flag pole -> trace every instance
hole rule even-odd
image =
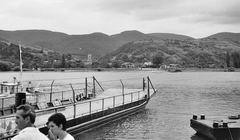
[[[21,46],[21,42],[19,40],[19,47],[20,61],[20,70],[21,74],[20,72],[21,76],[20,74],[20,80],[22,80],[22,53]]]

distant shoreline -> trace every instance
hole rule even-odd
[[[49,71],[50,70],[39,71],[41,70],[36,70],[22,71],[25,72],[58,72],[94,72],[92,71],[101,72],[105,72],[110,71],[115,72],[113,71],[119,72],[136,71],[152,71],[156,72],[160,71],[165,72],[169,72],[165,69],[157,68],[65,68],[64,70],[60,69],[56,69]],[[197,68],[193,67],[195,68],[183,68],[182,72],[225,72],[226,70],[226,68]],[[234,72],[240,72],[240,68],[234,68]],[[0,71],[0,73],[3,72],[18,72],[16,71]]]

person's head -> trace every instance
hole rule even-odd
[[[21,105],[18,107],[17,108],[15,121],[19,130],[21,130],[27,127],[29,127],[33,126],[35,122],[36,116],[35,112],[32,106],[27,104],[23,104],[25,105]]]
[[[58,136],[60,132],[61,133],[62,131],[66,131],[66,124],[67,122],[65,116],[61,113],[56,113],[52,115],[48,118],[48,120],[47,124],[50,130],[53,134]]]

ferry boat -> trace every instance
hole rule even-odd
[[[111,81],[107,87],[103,86],[98,82],[94,76],[90,81],[86,78],[82,88],[74,88],[77,86],[73,84],[67,84],[71,87],[71,91],[67,90],[63,91],[50,91],[50,93],[44,93],[27,95],[26,92],[18,92],[16,93],[14,105],[8,106],[8,108],[11,108],[11,111],[5,112],[5,106],[1,106],[2,110],[0,117],[0,139],[5,140],[9,139],[18,133],[16,129],[15,118],[16,107],[22,104],[31,104],[36,110],[37,116],[35,124],[38,129],[43,133],[47,135],[48,131],[46,124],[47,118],[51,115],[56,112],[61,112],[66,116],[67,120],[67,131],[73,135],[77,134],[82,133],[88,130],[121,118],[137,112],[145,108],[151,98],[156,94],[157,90],[155,90],[153,85],[149,77],[139,79],[138,84],[142,87],[136,86],[128,87],[129,85],[124,84],[123,79],[119,80],[115,82]],[[10,97],[0,98],[0,102],[4,104]],[[107,88],[110,86],[112,88]]]
[[[192,119],[190,119],[190,125],[196,132],[209,138],[215,140],[239,140],[240,138],[240,115],[232,116],[228,116],[220,118],[221,117],[205,117],[204,113],[199,116],[199,119],[197,115],[193,115]]]

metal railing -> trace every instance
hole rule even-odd
[[[57,91],[48,93],[44,93],[33,95],[27,95],[27,102],[31,102],[39,103],[45,101],[51,97],[50,102],[54,102],[52,101],[57,100],[71,99],[71,102],[68,104],[59,106],[54,108],[55,107],[46,108],[36,112],[38,117],[40,117],[48,111],[52,110],[51,114],[52,113],[57,112],[62,112],[65,114],[67,119],[72,119],[83,116],[99,112],[120,106],[142,100],[146,98],[150,98],[150,92],[155,93],[156,92],[151,82],[149,77],[147,77],[147,81],[143,77],[143,87],[141,88],[135,89],[127,93],[127,89],[125,89],[122,80],[120,80],[121,84],[122,85],[120,89],[115,89],[115,92],[117,92],[120,94],[108,97],[104,96],[101,97],[101,95],[94,99],[77,101],[76,98],[77,93],[87,93],[88,91],[86,87],[89,87],[86,83],[85,88],[75,88],[70,84],[71,89],[73,90]],[[6,116],[0,116],[0,137],[12,134],[16,132],[15,127],[16,129],[16,124],[14,123],[15,115],[10,115]],[[97,83],[100,88],[102,92],[105,91],[97,80],[93,76],[93,90],[90,90],[94,95],[96,91],[95,83]],[[8,98],[0,99],[0,103],[4,104],[4,103]],[[64,107],[64,110],[59,110],[59,107]],[[41,124],[38,124],[38,126],[44,126],[45,123]],[[150,86],[154,90],[150,91]],[[3,109],[4,105],[1,105],[2,109]],[[64,113],[66,111],[69,111],[66,113]],[[14,97],[11,98],[15,99]],[[147,83],[147,87],[146,86]]]

